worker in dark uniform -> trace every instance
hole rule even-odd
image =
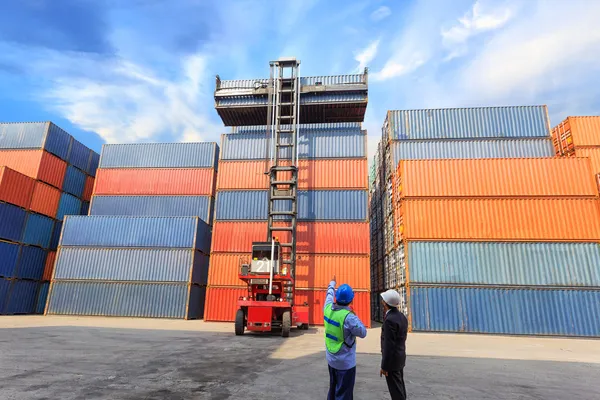
[[[352,288],[346,284],[341,285],[335,292],[336,279],[335,275],[328,288],[324,309],[324,317],[326,352],[326,357],[328,364],[330,380],[330,386],[328,394],[328,400],[352,400],[356,371],[356,337],[365,338],[367,334],[365,326],[349,307],[352,302],[354,295]]]
[[[403,371],[406,359],[405,343],[407,338],[408,325],[408,321],[404,314],[398,308],[401,301],[399,293],[394,290],[389,290],[381,294],[385,315],[381,335],[381,343],[382,359],[380,372],[380,376],[385,376],[387,384],[392,400],[403,400],[407,398],[404,380]]]

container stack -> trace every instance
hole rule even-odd
[[[361,127],[367,103],[367,74],[327,77],[302,77],[299,135],[297,256],[295,303],[309,303],[311,324],[323,325],[323,309],[327,287],[332,277],[336,274],[338,283],[349,283],[355,290],[354,310],[366,324],[370,322],[368,191],[368,169],[365,131]],[[205,319],[211,321],[234,321],[238,298],[248,295],[248,289],[238,277],[241,261],[249,257],[253,241],[267,241],[268,198],[271,139],[264,124],[267,120],[267,80],[247,80],[221,81],[218,77],[215,95],[216,108],[226,126],[233,126],[232,133],[222,135],[213,237]],[[283,233],[280,242],[289,241]]]
[[[336,274],[338,281],[350,284],[356,291],[354,308],[363,317],[369,314],[369,253],[367,211],[368,192],[367,183],[366,132],[361,129],[361,123],[301,124],[299,142],[299,178],[297,257],[296,275],[297,301],[312,303],[310,324],[321,323],[326,289],[332,277]],[[237,298],[248,291],[238,276],[240,260],[247,256],[253,241],[265,241],[267,233],[267,199],[269,162],[265,155],[268,145],[264,127],[237,127],[234,133],[222,135],[222,148],[217,185],[216,206],[206,320],[233,320]]]
[[[541,279],[518,280],[525,273],[539,278],[547,250],[563,255],[562,259],[553,258],[551,264],[576,263],[574,251],[594,251],[597,246],[598,207],[597,192],[591,189],[590,180],[579,175],[590,169],[589,161],[578,159],[569,164],[548,158],[553,156],[546,107],[501,107],[494,108],[405,111],[389,111],[384,125],[383,139],[378,150],[380,161],[373,185],[370,205],[373,253],[379,260],[372,261],[371,280],[375,292],[396,288],[405,300],[404,312],[408,314],[414,330],[526,333],[527,329],[519,331],[498,322],[501,317],[517,326],[523,322],[506,316],[506,308],[512,303],[493,300],[493,296],[539,295],[546,286],[558,289],[571,286],[567,281],[554,280],[554,286]],[[465,304],[466,298],[457,296],[463,292],[485,300],[486,304]],[[588,271],[598,260],[595,255],[586,257],[588,264],[578,265],[581,271]],[[382,315],[378,303],[373,302],[373,314],[380,319]],[[461,281],[455,270],[457,266],[471,280]],[[432,280],[423,273],[429,270],[438,275],[438,280]],[[492,314],[480,308],[493,303],[495,310]],[[436,298],[420,295],[428,290],[440,296]],[[442,327],[434,323],[450,321],[455,323]],[[500,270],[503,280],[489,275]],[[494,325],[475,325],[475,320]],[[506,292],[510,287],[526,290]],[[522,261],[519,266],[511,260]]]
[[[50,292],[47,314],[97,315],[178,318],[201,318],[203,313],[209,262],[213,202],[219,149],[216,143],[171,143],[167,144],[142,144],[104,145],[90,209],[90,216],[69,220],[63,231]]]
[[[85,211],[90,198],[99,156],[50,121],[37,123],[5,123],[0,125],[0,314],[20,314],[43,313],[63,218],[67,215],[77,215]]]
[[[583,117],[569,117],[556,126],[552,131],[553,141],[557,156],[566,156],[589,157],[591,161],[593,173],[600,187],[600,116],[585,116]]]

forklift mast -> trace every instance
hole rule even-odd
[[[299,75],[299,68],[300,62],[294,58],[283,58],[270,63],[270,71],[267,118],[267,130],[269,149],[268,169],[265,173],[269,175],[268,207],[268,224],[267,241],[279,240],[278,235],[290,241],[280,241],[281,251],[279,262],[283,270],[287,269],[292,279],[287,285],[292,285],[295,277],[297,228],[298,172],[298,141],[301,81]],[[285,300],[294,305],[294,290],[286,290]]]

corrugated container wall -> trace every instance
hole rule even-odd
[[[576,149],[576,155],[579,157],[586,157],[590,159],[591,163],[592,173],[596,174],[600,173],[600,145],[599,147],[581,148]],[[600,129],[597,134],[600,135]]]
[[[78,198],[63,192],[60,199],[57,215],[57,219],[62,221],[66,215],[79,215],[81,210],[82,202]]]
[[[67,166],[66,162],[42,150],[2,150],[0,153],[0,164],[35,179],[38,179],[58,188],[62,188]]]
[[[63,185],[63,191],[71,194],[81,199],[85,187],[86,177],[85,173],[71,165],[70,164],[67,168]]]
[[[470,160],[436,160],[400,161],[396,175],[399,181],[397,192],[401,197],[463,197],[467,198],[478,197],[598,197],[598,192],[592,174],[589,160],[585,158],[541,158],[537,159],[492,159]]]
[[[569,117],[553,128],[552,133],[556,150],[558,155],[566,154],[573,150],[574,147],[579,147],[600,146],[600,116],[587,116],[585,117]]]
[[[150,247],[175,248],[194,248],[208,254],[210,247],[210,227],[198,218],[194,217],[131,217],[109,216],[72,216],[67,218],[64,223],[60,244],[62,246],[107,247],[131,247],[146,248]]]
[[[10,282],[10,286],[4,308],[3,314],[11,315],[16,314],[31,314],[35,312],[38,288],[39,284],[37,282],[26,280],[14,280]]]
[[[498,107],[414,110],[388,111],[386,122],[389,126],[388,132],[384,132],[386,140],[428,139],[505,138],[530,137],[550,137],[550,125],[546,106],[511,106],[509,107]]]
[[[16,272],[20,251],[20,247],[18,244],[0,241],[0,277],[9,278],[14,277]]]
[[[577,286],[600,287],[600,243],[517,243],[485,242],[418,242],[408,241],[407,246],[407,262],[411,284],[510,285],[533,286]]]
[[[56,219],[61,196],[61,191],[40,181],[36,181],[31,200],[30,210],[45,215]]]
[[[71,149],[69,153],[68,162],[79,169],[85,171],[89,166],[91,154],[91,150],[78,141],[74,139],[73,140],[71,145]]]
[[[98,215],[149,216],[172,216],[177,217],[194,216],[198,216],[205,222],[210,223],[213,206],[213,201],[211,197],[207,196],[93,196],[90,215]]]
[[[400,239],[429,240],[455,240],[462,241],[477,240],[492,241],[497,240],[506,241],[600,241],[600,205],[597,199],[531,199],[437,200],[406,200],[400,203],[399,214],[396,231]]]
[[[23,208],[29,208],[34,187],[35,181],[29,177],[11,169],[6,167],[0,166],[0,201],[2,201],[16,205]]]
[[[6,203],[0,202],[0,239],[18,242],[20,241],[24,230],[27,213],[22,209],[16,206]]]
[[[167,143],[159,144],[155,143],[149,144],[112,144],[103,146],[100,162],[100,168],[215,168],[219,157],[219,149],[216,143],[210,143]]]
[[[72,139],[69,134],[57,126],[50,122],[33,122],[29,123],[0,123],[0,149],[43,149],[53,154],[66,161]]]
[[[30,245],[39,246],[46,249],[50,247],[51,240],[54,226],[54,220],[50,218],[38,214],[28,213],[23,234],[23,243]]]
[[[18,267],[14,278],[34,280],[38,281],[42,279],[44,270],[47,253],[41,248],[33,246],[21,246],[21,254],[20,254]]]
[[[532,288],[528,289],[500,288],[410,287],[410,301],[412,329],[416,331],[434,331],[528,335],[596,336],[600,336],[600,321],[597,317],[600,313],[600,290],[566,289],[546,289]]]
[[[97,173],[94,194],[99,195],[197,195],[212,196],[214,192],[214,184],[216,177],[214,168],[192,169],[100,169]]]

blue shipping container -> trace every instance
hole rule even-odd
[[[48,217],[38,214],[28,213],[23,238],[23,243],[30,245],[39,246],[46,249],[50,247],[50,245],[54,227],[54,220]]]
[[[37,282],[24,280],[13,280],[11,283],[3,313],[7,315],[22,314],[33,314],[35,311],[38,289],[39,284]]]
[[[208,196],[94,196],[91,205],[91,215],[113,215],[136,216],[197,216],[207,223],[211,224],[212,198]]]
[[[90,203],[88,202],[83,201],[80,213],[82,215],[88,215],[89,211],[89,209]]]
[[[190,249],[146,249],[63,247],[58,251],[53,280],[85,280],[118,281],[169,282],[194,283],[206,285],[208,276],[208,256],[196,250]]]
[[[20,279],[41,280],[43,276],[44,269],[47,256],[47,252],[40,248],[32,246],[22,246],[17,269],[15,276]]]
[[[84,145],[78,141],[74,139],[72,142],[70,151],[69,153],[68,162],[84,172],[89,165],[89,164],[92,151]]]
[[[62,230],[63,222],[61,221],[56,221],[54,225],[54,227],[51,241],[50,248],[52,250],[56,250],[59,244],[60,237]]]
[[[81,200],[71,195],[66,193],[62,193],[60,199],[59,206],[57,214],[57,219],[62,221],[66,215],[79,215],[81,211],[82,204]]]
[[[93,151],[91,153],[90,161],[86,170],[86,172],[90,175],[94,177],[96,176],[96,172],[99,164],[100,156],[99,154]]]
[[[390,143],[393,162],[395,166],[402,160],[445,159],[472,159],[495,158],[531,158],[554,157],[554,150],[551,139],[497,139],[463,140],[394,141]]]
[[[210,226],[203,221],[196,217],[137,217],[115,216],[72,216],[65,219],[60,246],[103,247],[116,247],[145,248],[149,247],[162,248],[193,248],[209,254],[210,250],[211,230]]]
[[[300,130],[298,140],[298,152],[299,158],[307,159],[324,158],[362,158],[367,156],[366,134],[362,131],[353,129],[349,131],[337,130],[311,133]],[[263,134],[224,134],[221,139],[222,147],[221,160],[242,160],[265,159],[270,157],[271,145],[271,139]],[[283,149],[279,152],[281,158],[290,159],[290,149]],[[290,135],[282,134],[282,143],[291,143]]]
[[[16,242],[20,242],[23,234],[27,213],[22,209],[11,204],[0,202],[0,239],[2,239]]]
[[[442,109],[409,110],[389,111],[386,118],[389,127],[387,132],[384,128],[384,141],[390,140],[425,139],[463,139],[537,137],[550,137],[550,125],[546,106],[512,106],[510,107],[493,107]]]
[[[143,317],[193,319],[202,317],[203,295],[204,289],[197,286],[184,283],[151,283],[80,281],[52,281],[47,308],[47,314],[64,315],[87,315],[133,317]]]
[[[111,144],[103,145],[100,161],[100,168],[215,168],[219,157],[219,152],[217,144],[212,142],[205,142],[201,143],[152,143],[130,144]]]
[[[71,165],[70,164],[67,168],[63,185],[63,191],[71,194],[81,199],[85,187],[86,177],[85,173]]]
[[[301,94],[300,99],[300,104],[313,104],[326,103],[349,102],[366,102],[368,97],[365,91],[354,92],[348,91],[349,92],[344,91],[342,92],[333,92],[309,93]],[[241,96],[218,97],[216,100],[216,106],[266,106],[268,102],[267,97],[261,96],[247,96],[243,95]]]
[[[0,124],[0,149],[44,149],[64,160],[67,160],[70,144],[73,139],[69,134],[57,126],[50,122],[34,122],[30,123],[4,123]]]
[[[301,124],[297,127],[299,132],[312,133],[325,133],[333,131],[344,131],[349,132],[354,131],[358,133],[362,132],[362,124],[358,122],[344,122],[342,123],[325,123]],[[250,133],[267,135],[267,128],[266,124],[261,126],[244,126],[232,127],[232,133]],[[290,129],[291,125],[280,125],[283,130]]]
[[[8,300],[8,296],[11,286],[12,281],[5,279],[0,277],[0,315],[4,314],[5,306],[6,308],[6,303]]]
[[[45,309],[50,282],[44,282],[39,285],[39,286],[36,304],[36,308],[35,313],[38,314],[43,314]]]
[[[366,220],[368,207],[367,203],[368,197],[367,191],[361,190],[312,190],[310,191],[298,191],[298,219],[307,221],[322,220],[341,220],[348,221],[355,220],[362,221]],[[221,191],[217,193],[216,208],[216,220],[266,220],[268,211],[268,191],[253,190],[255,191]],[[287,201],[276,201],[275,206],[278,211],[291,211],[291,203]]]
[[[510,243],[488,242],[408,242],[407,247],[409,274],[411,283],[452,284],[472,284],[542,286],[588,286],[600,287],[600,244],[594,243]]]
[[[20,247],[18,244],[5,242],[0,242],[0,277],[13,278],[15,275],[20,252]]]
[[[412,328],[416,331],[458,332],[533,335],[590,336],[595,337],[600,336],[600,298],[600,290],[568,289],[518,289],[496,288],[414,287],[410,288],[410,308],[412,315]]]

